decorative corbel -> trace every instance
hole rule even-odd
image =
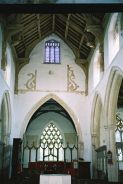
[[[14,46],[18,44],[19,44],[19,43],[21,36],[22,28],[23,28],[20,22],[21,18],[22,15],[18,14],[13,14],[7,17],[6,18],[6,26],[7,30],[6,28],[7,36],[7,40],[11,40],[11,41]]]
[[[104,71],[104,55],[103,40],[103,29],[101,23],[99,19],[89,14],[83,14],[84,17],[86,21],[86,31],[92,33],[95,37],[99,43],[100,44],[99,47],[100,59],[99,57],[100,61],[101,71]]]
[[[84,17],[86,21],[86,31],[92,33],[100,44],[101,46],[100,50],[101,48],[102,50],[103,38],[103,29],[101,25],[101,23],[99,19],[89,14],[83,14]]]

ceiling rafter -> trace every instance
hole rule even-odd
[[[77,13],[75,14],[25,14],[21,15],[21,21],[17,22],[20,27],[22,26],[22,30],[19,29],[21,34],[21,36],[19,39],[19,44],[14,45],[17,57],[19,58],[24,55],[25,51],[25,47],[26,49],[26,54],[28,50],[34,46],[34,43],[37,43],[43,39],[47,36],[53,33],[55,33],[68,44],[68,45],[74,52],[76,57],[81,55],[81,58],[87,59],[91,49],[89,44],[91,43],[95,43],[95,35],[94,35],[86,30],[86,24],[87,20],[85,19],[86,15]],[[102,21],[104,14],[94,14],[93,19],[98,22],[98,18]],[[15,43],[16,35],[11,37],[12,39],[12,43]],[[10,18],[8,23],[13,23]],[[28,57],[28,54],[25,55]]]
[[[68,32],[70,21],[71,14],[68,14],[67,20],[66,23],[65,36],[65,40],[67,38]]]
[[[57,31],[55,31],[58,36],[62,38],[61,39],[65,41],[74,52],[75,53],[76,53],[78,52],[78,48],[74,45],[72,45],[74,44],[67,39],[68,40],[66,40],[63,35],[62,35]]]
[[[39,40],[41,38],[41,34],[40,23],[40,14],[37,14],[37,25],[39,37]]]
[[[27,47],[27,46],[25,41],[23,32],[21,32],[21,37],[23,44],[23,46],[21,50],[22,50],[22,53]],[[20,54],[20,51],[19,52]]]
[[[85,36],[86,35],[82,34],[81,39],[79,45],[79,51],[81,47],[84,40]]]
[[[81,38],[79,45],[79,51],[81,47],[85,37],[86,36],[82,35]]]
[[[85,34],[85,32],[81,29],[78,27],[77,26],[71,19],[71,24],[69,26],[76,31],[81,34]],[[63,20],[66,22],[66,18],[62,15],[59,14],[58,16]]]
[[[52,32],[56,31],[55,30],[55,14],[53,14],[52,17]]]

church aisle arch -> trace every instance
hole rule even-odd
[[[118,181],[118,167],[116,151],[115,134],[116,124],[116,120],[117,104],[119,92],[123,76],[123,73],[120,68],[116,67],[112,67],[112,69],[109,76],[109,80],[108,80],[106,93],[105,98],[105,102],[104,106],[105,114],[106,127],[107,135],[107,149],[112,152],[112,164],[108,164],[108,179],[111,181]]]
[[[92,171],[93,171],[92,176],[94,179],[103,178],[101,179],[106,179],[107,177],[107,171],[106,154],[106,141],[104,140],[102,140],[102,138],[104,135],[104,127],[102,105],[101,95],[96,92],[95,96],[94,96],[92,108],[91,117],[92,121],[91,122],[91,126],[92,144]]]
[[[8,177],[9,176],[10,162],[10,141],[9,143],[11,128],[11,107],[9,93],[7,90],[3,95],[2,102],[1,101],[0,116],[0,174],[6,176],[4,177]]]

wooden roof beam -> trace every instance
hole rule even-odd
[[[23,32],[21,32],[21,36],[23,44],[26,50],[27,46],[28,45],[26,45]]]
[[[67,38],[69,26],[70,22],[70,18],[71,14],[68,14],[68,18],[67,18],[66,23],[65,36],[65,40]]]
[[[35,15],[37,16],[37,26],[38,30],[39,38],[41,38],[41,34],[40,25],[40,14]]]
[[[56,31],[55,30],[55,14],[53,14],[52,19],[52,32]]]
[[[71,19],[71,25],[70,23],[71,28],[75,30],[76,31],[81,34],[85,34],[85,32],[81,29],[78,27],[77,26]],[[66,22],[66,18],[62,15],[58,14],[60,15],[58,15],[61,19],[62,20]]]
[[[82,35],[79,45],[79,51],[80,49],[84,39],[84,35]]]

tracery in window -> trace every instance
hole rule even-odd
[[[46,41],[45,44],[45,63],[52,63],[56,64],[60,63],[60,42],[57,41],[53,39]]]
[[[117,150],[117,154],[118,158],[119,161],[123,161],[123,143],[122,145],[123,141],[123,122],[118,115],[117,117],[116,115],[116,122],[115,137]]]
[[[44,155],[45,159],[45,160],[52,161],[57,161],[57,156],[59,156],[59,160],[63,160],[63,150],[61,146],[62,146],[63,140],[62,136],[59,130],[54,124],[54,123],[51,122],[43,131],[41,137],[41,146],[45,148],[46,148],[45,151]],[[43,152],[42,148],[40,152],[41,158],[40,156],[41,160],[43,160],[42,155],[43,157]],[[57,152],[58,149],[56,148],[59,148],[59,155]]]

